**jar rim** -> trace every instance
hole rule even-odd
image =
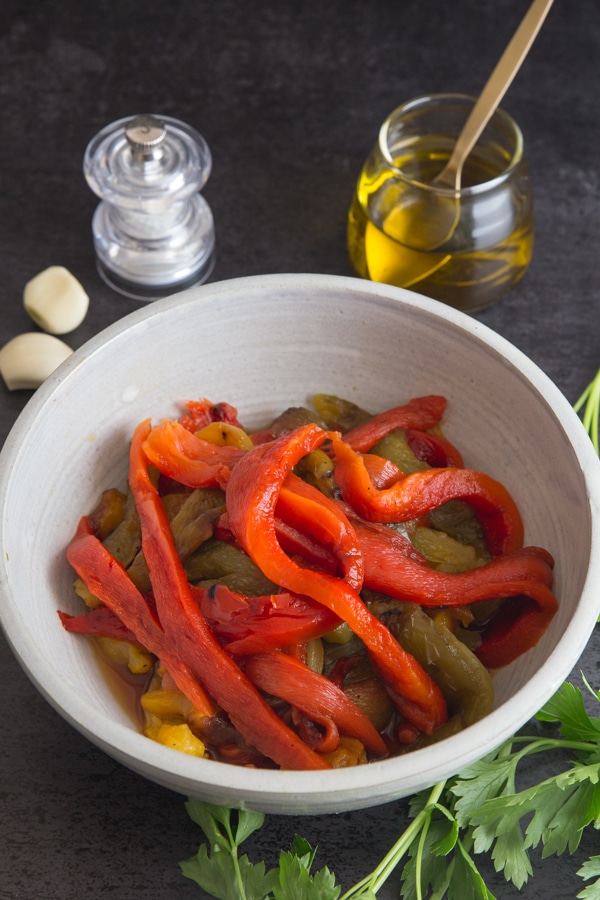
[[[515,144],[510,159],[504,169],[491,179],[468,187],[461,187],[458,192],[451,187],[421,182],[409,175],[395,164],[389,149],[388,134],[392,122],[400,116],[424,106],[435,103],[441,104],[466,103],[473,106],[478,98],[471,95],[462,93],[433,93],[416,97],[403,103],[391,112],[381,126],[378,138],[379,149],[387,163],[397,176],[407,184],[438,194],[452,196],[470,196],[489,191],[508,179],[523,159],[523,136],[520,128],[510,114],[498,106],[489,122],[501,122],[512,134]]]

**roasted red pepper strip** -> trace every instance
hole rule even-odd
[[[413,657],[404,651],[382,622],[370,613],[355,590],[342,579],[300,567],[284,553],[276,537],[275,510],[282,485],[295,464],[305,455],[318,447],[331,435],[315,425],[307,425],[250,451],[233,467],[226,493],[226,499],[230,526],[236,538],[269,579],[290,591],[311,596],[346,621],[352,630],[362,639],[370,654],[372,662],[390,689],[401,712],[422,731],[431,733],[447,719],[446,705],[440,690]]]
[[[220,487],[226,484],[231,468],[246,451],[232,446],[218,446],[196,436],[174,420],[166,420],[151,429],[144,444],[144,453],[161,474],[171,477],[176,481],[191,488],[204,487]]]
[[[340,563],[341,575],[357,592],[361,591],[363,580],[363,561],[354,530],[338,504],[324,495],[316,488],[305,482],[293,473],[289,473],[280,490],[275,510],[276,517],[289,525],[297,527],[301,532],[308,533],[323,545],[331,547]]]
[[[364,452],[370,449],[387,434],[394,430],[412,428],[426,431],[434,426],[440,421],[448,401],[442,396],[430,395],[410,400],[406,405],[394,407],[374,416],[365,424],[349,431],[344,434],[344,440],[355,450]]]
[[[237,410],[232,406],[225,402],[214,404],[206,399],[198,401],[188,401],[185,405],[188,411],[185,415],[181,417],[180,422],[188,431],[195,432],[214,422],[223,422],[241,427],[240,423],[237,416]]]
[[[148,567],[159,619],[176,652],[196,674],[209,693],[227,713],[232,723],[248,742],[283,768],[290,769],[306,769],[329,768],[329,764],[305,744],[273,711],[231,658],[224,651],[213,634],[200,610],[177,553],[166,513],[158,493],[149,476],[147,458],[143,449],[151,429],[150,422],[143,422],[135,429],[130,452],[129,483],[135,499],[142,531],[142,548]]]
[[[211,628],[218,638],[225,641],[227,652],[236,655],[245,655],[283,648],[323,636],[340,624],[339,618],[328,609],[312,599],[285,592],[269,596],[249,597],[239,595],[223,585],[215,585],[208,589],[194,588],[197,593],[201,609]]]
[[[325,677],[313,671],[293,656],[277,651],[259,654],[248,658],[245,665],[246,672],[253,683],[261,690],[285,700],[309,717],[318,722],[324,719],[331,719],[343,734],[357,738],[374,754],[379,757],[388,755],[388,748],[380,735],[367,717],[338,686]]]
[[[490,552],[495,556],[521,548],[523,543],[523,525],[519,511],[512,497],[503,485],[483,473],[468,469],[446,468],[431,469],[401,477],[389,487],[381,490],[375,488],[362,455],[354,450],[344,441],[334,435],[332,442],[336,460],[335,478],[344,499],[359,515],[370,521],[389,523],[417,518],[451,499],[460,499],[469,503],[480,520]]]
[[[134,633],[128,629],[113,611],[108,606],[100,606],[80,615],[72,615],[59,611],[58,615],[65,630],[75,633],[107,637],[127,641],[141,647],[142,646]]]
[[[515,599],[508,599],[483,633],[482,643],[476,651],[476,655],[485,666],[490,669],[500,668],[515,660],[520,655],[535,646],[547,629],[557,609],[557,600],[548,588],[541,584],[528,584],[526,589],[520,591],[521,584],[505,585],[505,595],[514,586]],[[526,595],[523,599],[519,594]]]
[[[173,648],[173,644],[165,634],[155,612],[132,582],[123,566],[110,553],[94,534],[88,520],[85,516],[80,521],[77,531],[67,550],[67,560],[92,593],[114,612],[142,646],[159,658],[178,687],[199,710],[210,716],[214,713],[213,704],[194,674]]]
[[[459,450],[445,437],[416,429],[411,428],[406,430],[406,435],[409,446],[417,458],[436,468],[443,467],[449,467],[460,468],[464,467],[464,460]]]
[[[482,633],[482,644],[476,652],[481,661],[490,668],[498,668],[508,664],[535,645],[547,628],[558,608],[557,601],[551,590],[553,559],[547,551],[536,547],[528,547],[494,559],[487,564],[465,573],[443,573],[430,568],[424,558],[420,558],[408,539],[386,527],[352,519],[364,557],[364,586],[405,602],[413,602],[425,607],[458,607],[484,600],[512,598],[491,621]]]
[[[361,458],[373,487],[380,491],[391,487],[406,477],[406,473],[402,472],[395,463],[390,460],[371,453],[365,453]]]
[[[299,557],[312,566],[333,575],[339,573],[339,562],[332,549],[318,542],[310,535],[303,532],[276,516],[275,523],[278,540],[281,546],[287,554],[293,557]],[[230,529],[227,513],[224,513],[219,519],[215,528],[214,536],[223,542],[238,544]]]
[[[299,557],[314,567],[333,575],[337,574],[339,570],[338,560],[331,549],[316,542],[311,536],[304,533],[284,522],[276,516],[275,522],[277,537],[282,548],[288,555]]]
[[[292,721],[305,741],[319,753],[327,754],[332,753],[339,747],[340,741],[339,731],[334,721],[326,717],[321,717],[317,725],[316,717],[310,718],[296,708],[292,708]]]
[[[537,582],[549,588],[552,583],[552,557],[545,550],[535,547],[527,547],[493,559],[489,562],[470,571],[461,573],[444,573],[431,568],[425,559],[406,537],[384,526],[351,518],[364,558],[364,583],[366,587],[409,602],[414,602],[426,607],[450,606],[455,607],[494,597],[511,596],[512,591],[505,595],[501,593],[504,584],[512,582]]]

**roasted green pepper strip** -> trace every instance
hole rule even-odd
[[[419,659],[439,685],[445,696],[452,718],[458,719],[459,730],[478,721],[493,710],[494,689],[491,675],[473,653],[448,628],[438,624],[417,605],[403,606],[402,611],[396,614],[392,611],[386,616],[390,629],[404,646]]]
[[[443,573],[430,568],[424,559],[419,556],[408,539],[387,527],[352,519],[364,558],[364,583],[367,588],[378,591],[399,600],[415,603],[423,607],[457,607],[491,599],[509,600],[482,632],[482,643],[475,654],[488,668],[498,668],[506,665],[534,646],[546,630],[558,608],[557,600],[551,590],[553,559],[547,551],[536,547],[528,547],[494,559],[484,565],[464,573]]]
[[[446,704],[439,689],[412,656],[404,651],[385,626],[370,613],[355,590],[342,579],[300,567],[285,554],[278,542],[275,521],[275,511],[282,486],[293,467],[303,456],[320,446],[331,435],[315,425],[307,425],[290,434],[249,451],[233,468],[226,491],[227,508],[231,530],[239,542],[269,578],[291,592],[309,595],[333,611],[362,639],[370,654],[372,662],[391,691],[398,707],[405,717],[420,730],[431,733],[447,718]]]
[[[399,469],[397,478],[388,488],[376,489],[371,473],[377,457],[369,457],[369,472],[364,457],[338,436],[334,436],[332,442],[336,460],[335,477],[344,499],[358,514],[369,521],[389,523],[405,521],[419,517],[453,499],[460,499],[469,503],[480,520],[490,552],[495,556],[518,549],[523,546],[523,526],[520,514],[514,500],[504,486],[484,473],[468,469],[454,468],[435,468],[403,476]],[[387,460],[381,460],[387,471],[392,464]]]

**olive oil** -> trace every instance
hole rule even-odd
[[[411,244],[411,218],[420,191],[431,192],[430,184],[449,159],[453,138],[438,135],[414,138],[394,155],[393,167],[367,162],[360,176],[348,218],[348,249],[353,266],[361,277],[414,290],[469,312],[488,306],[520,280],[529,265],[533,249],[533,215],[526,170],[516,178],[505,175],[509,161],[497,145],[477,148],[466,161],[461,182],[461,193],[456,201],[457,223],[447,242],[433,249]]]

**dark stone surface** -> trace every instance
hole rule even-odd
[[[203,133],[214,155],[214,170],[205,192],[217,224],[218,259],[212,280],[259,273],[296,271],[351,274],[345,247],[345,218],[355,178],[384,118],[397,104],[417,94],[447,90],[478,92],[525,10],[526,0],[442,0],[283,2],[98,0],[94,3],[5,0],[0,23],[0,270],[2,274],[0,344],[31,326],[21,304],[24,282],[50,264],[64,264],[82,281],[93,301],[86,322],[67,339],[73,348],[139,304],[113,294],[96,275],[89,225],[96,201],[84,182],[81,166],[86,143],[99,129],[118,118],[150,110],[180,118]],[[0,675],[3,703],[0,749],[0,900],[78,900],[82,897],[157,900],[200,897],[202,892],[180,875],[177,862],[194,852],[200,835],[185,813],[182,798],[133,775],[93,747],[57,716],[30,684],[1,638]],[[599,212],[597,45],[600,41],[600,7],[596,0],[581,0],[576,4],[557,3],[503,105],[522,126],[536,194],[537,244],[533,263],[523,283],[480,318],[531,356],[573,403],[600,365],[597,225]],[[406,802],[360,812],[296,820],[273,816],[248,851],[272,861],[297,830],[320,847],[318,859],[334,868],[347,886],[371,869],[406,824]],[[561,900],[583,889],[576,868],[597,848],[591,833],[573,858],[537,860],[535,878],[518,894],[486,865],[491,890],[500,899]],[[30,395],[0,387],[0,441]],[[597,686],[600,646],[595,635],[579,665]],[[394,878],[379,896],[398,896]]]

